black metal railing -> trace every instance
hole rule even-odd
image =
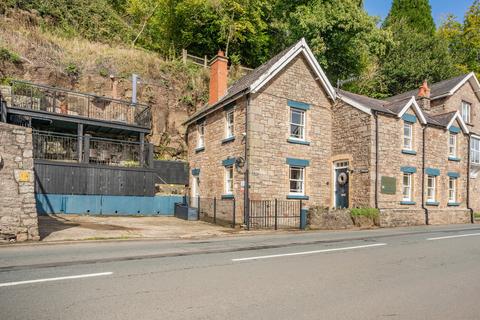
[[[12,90],[11,107],[60,114],[121,123],[143,127],[147,128],[151,128],[151,111],[150,106],[138,103],[133,104],[128,101],[121,100],[89,94],[76,92],[65,89],[36,84],[16,80],[12,82]]]
[[[235,227],[237,223],[236,218],[236,202],[234,198],[225,199],[213,197],[214,198],[207,198],[197,197],[195,198],[190,198],[190,206],[197,208],[199,213],[199,219],[208,222],[221,225]]]
[[[249,208],[249,212],[246,223],[249,229],[284,229],[298,228],[303,229],[303,226],[301,222],[302,208],[302,200],[279,200],[275,199],[273,200],[250,200]]]
[[[33,159],[57,160],[71,162],[78,162],[79,158],[78,145],[78,137],[75,135],[38,131],[33,131],[32,139],[33,145]]]
[[[87,135],[81,136],[79,142],[79,136],[70,134],[34,130],[32,135],[33,145],[33,159],[55,160],[67,162],[77,162],[99,164],[111,166],[130,167],[146,167],[153,165],[150,154],[152,146],[150,144],[121,140],[108,139],[97,137],[92,137]]]

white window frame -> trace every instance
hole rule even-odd
[[[205,122],[202,122],[197,125],[197,149],[200,148],[204,148],[205,146]]]
[[[406,150],[413,150],[413,124],[409,122],[405,121],[404,120],[403,131],[403,149]],[[405,130],[407,127],[409,130],[409,135],[406,135]],[[409,141],[407,144],[406,141]]]
[[[456,203],[457,197],[457,178],[453,177],[449,177],[448,186],[448,203]]]
[[[480,164],[480,139],[472,137],[471,140],[471,163],[476,164]]]
[[[295,166],[290,166],[289,169],[289,194],[292,195],[304,196],[305,194],[305,167]],[[292,192],[291,183],[292,181],[299,182],[301,187],[300,190],[293,190]],[[292,179],[292,170],[299,170],[301,174],[299,179]]]
[[[226,119],[225,134],[225,138],[230,138],[234,137],[234,109],[232,109],[227,111],[226,110],[225,121]]]
[[[411,173],[403,173],[402,178],[402,201],[412,201],[412,188],[413,174]],[[407,177],[407,183],[409,184],[405,184],[405,177]],[[408,190],[407,191],[407,192],[404,191]]]
[[[433,203],[436,202],[436,176],[428,175],[427,178],[427,187],[426,185],[427,193],[427,202]]]
[[[464,122],[468,124],[469,123],[471,122],[471,103],[465,102],[467,101],[462,101],[461,106],[461,115]]]
[[[290,139],[305,141],[306,139],[306,111],[304,110],[291,107],[290,110],[289,133]],[[293,113],[297,113],[301,114],[301,117],[302,123],[298,124],[299,123],[293,123]],[[292,130],[292,126],[297,126],[301,129],[299,137],[295,136]]]
[[[448,142],[449,150],[449,154],[448,152],[449,157],[456,157],[457,155],[457,135],[451,132],[449,132]]]
[[[233,165],[228,165],[230,166],[225,166],[225,194],[227,195],[231,195],[233,194],[234,180],[233,181],[234,178]]]

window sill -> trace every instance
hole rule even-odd
[[[417,154],[417,152],[413,150],[402,149],[402,153],[404,154],[415,155]]]
[[[446,205],[450,206],[454,206],[456,207],[460,206],[460,203],[454,202],[450,202]]]
[[[426,204],[428,206],[439,206],[439,202],[432,202],[434,201],[430,202],[427,201]]]
[[[290,194],[289,196],[288,194],[286,198],[289,199],[306,200],[310,199],[309,198],[308,196],[302,195],[296,195]]]
[[[287,141],[288,143],[297,144],[306,145],[310,145],[310,142],[308,141],[297,139],[292,138],[288,138]]]
[[[412,201],[401,201],[400,204],[403,205],[416,205],[416,202]]]
[[[196,154],[197,153],[201,152],[205,150],[205,147],[199,147],[195,149]]]
[[[234,199],[234,195],[232,194],[225,194],[221,196],[221,199]]]
[[[460,162],[462,160],[460,158],[449,156],[448,159],[450,161]]]
[[[235,140],[235,136],[231,136],[231,137],[226,138],[221,141],[222,145],[223,144],[234,141]]]

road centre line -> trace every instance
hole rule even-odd
[[[427,241],[438,240],[448,239],[464,237],[475,236],[480,236],[480,233],[475,233],[473,234],[465,234],[449,236],[437,237],[428,238],[426,239]]]
[[[20,285],[27,284],[45,282],[64,280],[75,279],[94,277],[111,275],[114,273],[112,272],[105,272],[101,273],[84,274],[80,275],[68,276],[61,277],[49,278],[30,280],[14,282],[0,283],[0,287],[4,287]]]
[[[359,246],[345,247],[328,249],[309,251],[291,253],[281,254],[270,255],[260,256],[241,258],[232,259],[232,262],[238,262],[243,261],[256,260],[274,258],[290,256],[305,255],[320,253],[325,253],[329,252],[342,251],[358,249],[374,247],[383,246],[388,245],[385,243],[377,243],[379,244],[363,245]]]

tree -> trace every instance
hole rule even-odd
[[[391,8],[388,15],[383,24],[384,28],[387,28],[401,21],[404,21],[405,25],[409,27],[412,31],[432,35],[436,32],[436,27],[432,15],[431,7],[428,0],[393,0]]]
[[[296,2],[285,0],[278,0],[273,11],[275,16],[270,30],[272,46],[277,53],[282,48],[297,41],[302,37],[305,37],[317,58],[329,77],[333,82],[348,78],[361,76],[364,71],[370,67],[377,57],[383,55],[390,40],[389,32],[377,28],[378,19],[368,15],[360,0],[348,0],[340,1],[330,0],[300,1]]]

